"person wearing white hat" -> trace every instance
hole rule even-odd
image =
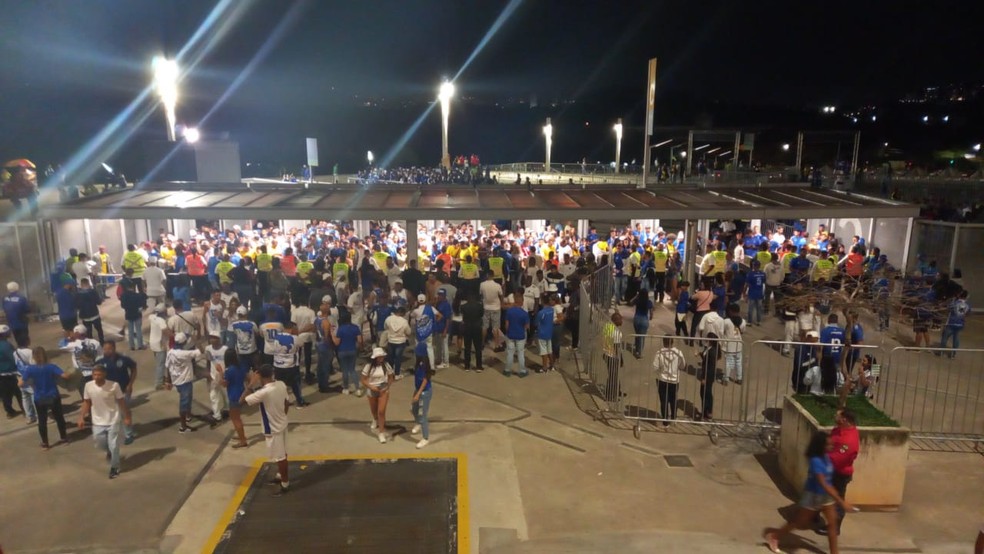
[[[435,360],[433,338],[437,322],[442,318],[441,314],[434,309],[434,307],[427,303],[427,297],[422,294],[417,296],[418,305],[414,310],[411,317],[414,329],[416,341],[418,345],[426,345],[426,354],[431,364],[431,368],[435,367],[434,361]],[[398,374],[398,378],[403,376]]]
[[[12,281],[7,283],[6,287],[8,294],[2,299],[2,305],[6,320],[10,328],[16,343],[29,343],[30,339],[29,337],[28,316],[30,312],[30,307],[26,297],[19,292],[20,288],[18,283]]]
[[[185,345],[189,339],[188,335],[182,332],[174,334],[175,347],[168,352],[165,363],[166,370],[165,381],[165,386],[169,391],[173,387],[177,389],[179,396],[179,410],[180,424],[178,429],[179,433],[187,433],[196,430],[187,424],[192,416],[191,412],[192,408],[194,373],[194,362],[204,357],[198,349],[185,350]]]
[[[166,314],[167,310],[166,306],[163,302],[154,306],[149,317],[149,348],[154,353],[155,367],[155,386],[157,390],[162,390],[164,386],[165,363],[169,333],[167,323]]]
[[[368,398],[372,419],[370,427],[373,431],[377,431],[377,437],[380,443],[386,443],[388,438],[385,432],[386,409],[389,398],[389,389],[395,379],[394,369],[386,361],[387,351],[377,346],[372,352],[369,363],[365,365],[361,373],[361,383],[368,391]]]
[[[161,266],[166,262],[162,259],[158,260],[154,259],[157,263],[150,263],[143,275],[143,279],[146,291],[148,308],[154,308],[157,304],[165,304],[166,286],[167,277],[164,270]]]
[[[259,328],[254,322],[248,319],[249,310],[244,304],[236,309],[236,319],[231,326],[236,338],[236,352],[240,359],[240,363],[246,365],[248,369],[258,367],[257,343],[256,341],[259,334]]]
[[[101,353],[101,345],[98,341],[87,337],[87,328],[80,324],[75,326],[69,336],[69,341],[60,349],[72,353],[74,369],[80,373],[81,378],[79,386],[79,394],[83,395],[85,384],[92,379],[92,371]]]

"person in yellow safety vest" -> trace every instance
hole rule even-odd
[[[100,265],[100,273],[105,274],[109,274],[114,273],[114,268],[109,255],[106,251],[106,246],[100,245],[98,248],[97,260]]]
[[[705,277],[712,277],[725,271],[727,259],[727,252],[717,249],[715,245],[709,245],[705,255],[701,263],[701,274]]]
[[[794,247],[788,247],[782,254],[780,261],[781,266],[783,271],[784,277],[790,274],[791,270],[791,262],[797,255]]]
[[[756,259],[760,262],[760,267],[764,268],[767,264],[771,262],[771,254],[768,249],[770,243],[764,242],[759,246],[759,250],[756,253]]]
[[[459,273],[459,277],[466,280],[477,279],[479,278],[479,268],[477,264],[473,263],[472,258],[469,254],[460,266]]]
[[[259,271],[269,273],[273,268],[273,256],[267,252],[267,246],[262,244],[259,248],[259,252],[256,256],[256,262],[257,270]]]
[[[222,257],[220,262],[216,265],[215,270],[216,275],[220,284],[221,285],[232,284],[233,280],[229,275],[229,273],[235,266],[231,263],[229,254],[224,254]]]
[[[343,277],[347,278],[350,269],[348,264],[344,260],[340,259],[336,259],[331,268],[333,280],[336,282],[340,281]]]
[[[810,276],[812,282],[815,282],[821,278],[828,282],[830,282],[833,276],[835,265],[830,259],[827,251],[821,251],[820,258],[815,263]]]
[[[131,269],[133,272],[133,278],[138,279],[142,279],[143,274],[146,269],[146,262],[141,254],[136,251],[136,246],[133,244],[127,244],[127,252],[123,255],[121,266],[123,270]]]
[[[296,276],[303,284],[310,284],[310,275],[314,268],[314,264],[305,258],[296,265]]]
[[[503,272],[504,260],[499,254],[499,250],[497,249],[492,256],[487,259],[489,270],[493,275],[494,280],[502,283],[504,276]]]
[[[387,270],[387,261],[390,257],[389,253],[381,250],[378,244],[376,247],[377,249],[372,255],[372,259],[376,269],[385,273]]]
[[[621,314],[617,311],[611,315],[609,322],[604,325],[602,332],[603,358],[607,368],[607,381],[605,387],[605,399],[609,402],[617,402],[624,396],[620,389],[619,374],[622,363],[622,344],[623,336],[620,328],[623,322]]]

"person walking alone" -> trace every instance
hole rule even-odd
[[[105,451],[110,464],[109,479],[114,479],[120,475],[120,450],[119,439],[121,419],[124,425],[130,426],[132,422],[129,410],[126,405],[123,391],[117,382],[108,380],[104,366],[97,365],[93,368],[92,381],[86,383],[83,393],[83,402],[77,425],[79,429],[84,429],[86,418],[91,416],[93,438],[96,448]]]
[[[663,345],[654,358],[652,366],[656,374],[660,404],[659,416],[665,426],[669,425],[671,421],[675,419],[677,393],[679,385],[679,376],[686,366],[686,362],[682,352],[674,346],[674,339],[666,337],[662,340]]]
[[[475,355],[475,371],[479,373],[484,371],[482,359],[483,342],[482,337],[482,331],[484,308],[482,303],[477,295],[469,295],[465,301],[459,306],[462,317],[462,324],[464,344],[464,354],[463,367],[466,371],[471,370],[472,351]]]
[[[377,347],[373,349],[369,363],[366,364],[361,373],[362,386],[368,390],[367,394],[372,418],[370,429],[378,432],[377,436],[380,443],[386,443],[388,438],[385,431],[386,411],[389,398],[389,389],[395,379],[394,369],[386,361],[386,352],[381,348]],[[428,358],[425,353],[423,357]]]
[[[859,434],[856,425],[856,417],[853,412],[846,408],[842,408],[836,412],[834,429],[830,432],[830,447],[828,455],[833,465],[833,473],[831,479],[831,484],[841,498],[846,498],[847,487],[853,478],[854,470],[853,465],[859,453]],[[842,504],[836,504],[837,516],[836,531],[839,536],[845,513]],[[818,518],[817,532],[822,535],[827,535],[829,528],[829,524],[825,524]]]
[[[416,443],[416,448],[420,449],[426,447],[429,443],[429,422],[428,418],[429,408],[432,397],[432,380],[435,372],[430,368],[427,356],[417,357],[414,374],[415,390],[411,405],[411,412],[415,420],[415,424],[411,431],[411,435],[422,434],[422,439]]]
[[[250,373],[249,388],[243,392],[240,402],[252,406],[259,405],[263,429],[269,460],[277,465],[278,471],[270,483],[279,486],[272,496],[281,496],[289,491],[289,467],[286,444],[287,440],[288,420],[287,415],[289,408],[287,387],[283,382],[274,380],[274,371],[271,365],[262,365],[257,372]]]
[[[68,378],[61,368],[49,362],[46,351],[43,347],[35,347],[32,353],[33,363],[21,371],[21,386],[28,385],[34,389],[34,402],[38,417],[38,429],[41,440],[41,448],[45,450],[49,449],[48,430],[48,419],[49,411],[56,423],[60,438],[59,444],[67,441],[67,426],[64,417],[57,382],[59,378],[64,379]]]

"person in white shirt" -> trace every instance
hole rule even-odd
[[[711,310],[702,317],[697,329],[700,337],[708,337],[711,333],[718,337],[722,337],[724,333],[724,319],[713,310]]]
[[[274,351],[276,349],[275,342],[277,336],[284,331],[284,325],[278,321],[273,320],[263,322],[259,326],[260,334],[263,340],[263,363],[272,363],[273,359]]]
[[[174,314],[168,320],[168,328],[172,334],[182,333],[190,339],[196,336],[201,326],[201,318],[190,309],[186,310],[181,300],[175,300],[173,304]]]
[[[303,340],[298,335],[298,330],[296,324],[292,322],[288,322],[283,331],[276,335],[272,343],[273,365],[277,379],[283,382],[293,391],[297,408],[304,408],[310,404],[304,400],[302,395],[299,365],[299,351]]]
[[[155,305],[149,318],[150,336],[149,346],[154,355],[155,363],[155,386],[157,390],[162,390],[164,386],[165,363],[169,334],[167,322],[164,316],[167,310],[166,306],[163,302]]]
[[[743,385],[743,362],[742,358],[743,348],[742,335],[747,325],[740,315],[740,309],[737,304],[730,304],[727,309],[727,315],[723,323],[723,334],[718,336],[725,340],[721,343],[721,350],[724,356],[725,364],[725,370],[721,378],[721,383],[727,385],[729,380],[739,385]]]
[[[224,363],[225,353],[228,348],[221,341],[221,337],[216,334],[209,334],[209,344],[205,349],[205,357],[209,365],[209,376],[208,380],[210,401],[213,421],[220,421],[228,416],[228,400],[225,388],[222,385],[225,367]]]
[[[146,270],[144,271],[143,278],[146,289],[147,299],[147,306],[152,309],[165,303],[166,289],[166,273],[160,266],[166,263],[164,259],[159,260],[151,258],[155,263],[150,263]]]
[[[485,281],[480,284],[479,291],[482,299],[484,312],[483,318],[482,329],[483,341],[490,328],[493,338],[494,348],[498,349],[502,343],[502,336],[500,331],[502,304],[504,297],[502,286],[493,280],[494,276],[492,272],[488,272]]]
[[[221,291],[213,291],[211,294],[211,299],[203,305],[202,324],[202,336],[209,336],[216,333],[221,339],[222,333],[226,329],[227,322],[227,304],[221,300]]]
[[[79,429],[85,429],[85,419],[91,416],[93,438],[97,448],[106,451],[109,456],[110,464],[109,478],[114,480],[120,473],[119,437],[121,429],[121,423],[128,426],[132,424],[130,412],[124,401],[124,394],[118,383],[106,380],[106,370],[101,366],[94,366],[92,373],[92,381],[86,383],[83,392],[83,403],[78,422]]]
[[[286,447],[288,424],[287,414],[289,409],[287,388],[283,382],[274,380],[273,369],[270,365],[262,365],[257,372],[250,372],[249,385],[243,396],[242,401],[251,406],[259,405],[263,431],[270,461],[276,463],[279,469],[275,479],[279,480],[278,490],[273,494],[278,497],[289,490],[288,460]]]
[[[384,322],[384,330],[388,355],[388,361],[394,368],[399,377],[404,353],[408,343],[409,339],[413,332],[406,317],[406,311],[405,307],[399,306],[397,310],[389,315]]]
[[[775,315],[780,315],[780,304],[782,299],[781,292],[781,288],[785,275],[777,254],[773,253],[771,256],[772,260],[763,268],[766,275],[766,283],[765,292],[763,300],[763,309],[765,314],[770,313],[770,301],[774,301],[774,311]]]
[[[395,379],[395,372],[393,367],[386,363],[386,352],[381,348],[376,347],[372,352],[370,362],[366,364],[361,372],[361,382],[363,387],[369,391],[367,396],[373,421],[370,425],[371,430],[378,431],[378,439],[380,443],[387,443],[387,437],[385,427],[386,409],[389,398],[389,389]]]
[[[352,317],[352,323],[359,327],[361,329],[366,321],[365,312],[365,308],[363,300],[363,296],[361,290],[358,289],[349,295],[346,305]]]
[[[187,334],[181,332],[174,334],[175,347],[167,353],[165,364],[166,369],[165,386],[169,391],[173,387],[177,389],[179,396],[179,410],[180,424],[178,429],[179,433],[186,433],[196,430],[188,425],[191,415],[193,392],[192,386],[195,378],[194,371],[194,363],[204,357],[199,349],[184,349],[189,339]]]
[[[675,419],[677,394],[680,374],[686,367],[686,363],[683,353],[673,345],[674,339],[668,337],[663,339],[663,346],[655,355],[652,366],[656,374],[660,404],[659,418],[663,420],[663,426],[669,425],[671,421]]]
[[[236,350],[241,362],[251,368],[258,367],[256,356],[257,351],[256,338],[259,333],[259,329],[257,325],[248,319],[248,309],[244,306],[240,306],[236,312],[237,319],[231,325],[236,338]]]
[[[560,264],[559,269],[560,273],[564,275],[565,279],[569,277],[575,273],[576,269],[576,264],[571,261],[571,256],[568,252],[563,255],[563,263]]]
[[[79,372],[81,378],[79,391],[80,395],[84,397],[84,388],[87,383],[92,380],[92,373],[96,361],[101,354],[101,346],[98,341],[87,337],[87,328],[82,324],[75,326],[70,337],[70,341],[60,348],[63,350],[72,353],[73,366],[75,370]]]
[[[303,302],[292,308],[290,316],[291,321],[295,324],[298,331],[298,339],[301,345],[304,361],[304,375],[305,381],[309,384],[315,383],[315,377],[312,371],[312,358],[315,333],[315,328],[316,312]]]

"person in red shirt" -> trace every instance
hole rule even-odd
[[[199,253],[197,249],[193,247],[189,251],[185,258],[185,262],[192,287],[192,300],[199,302],[204,302],[207,298],[209,286],[206,274],[207,265],[204,259]]]
[[[843,408],[837,411],[835,418],[836,427],[832,430],[830,436],[831,448],[829,456],[833,465],[833,475],[830,483],[837,491],[841,498],[846,498],[846,490],[853,477],[854,469],[853,465],[859,453],[859,436],[856,424],[856,416],[848,408]],[[837,505],[836,509],[838,514],[837,531],[839,536],[845,513],[841,506]],[[817,527],[818,534],[826,534],[828,528],[824,523]]]

